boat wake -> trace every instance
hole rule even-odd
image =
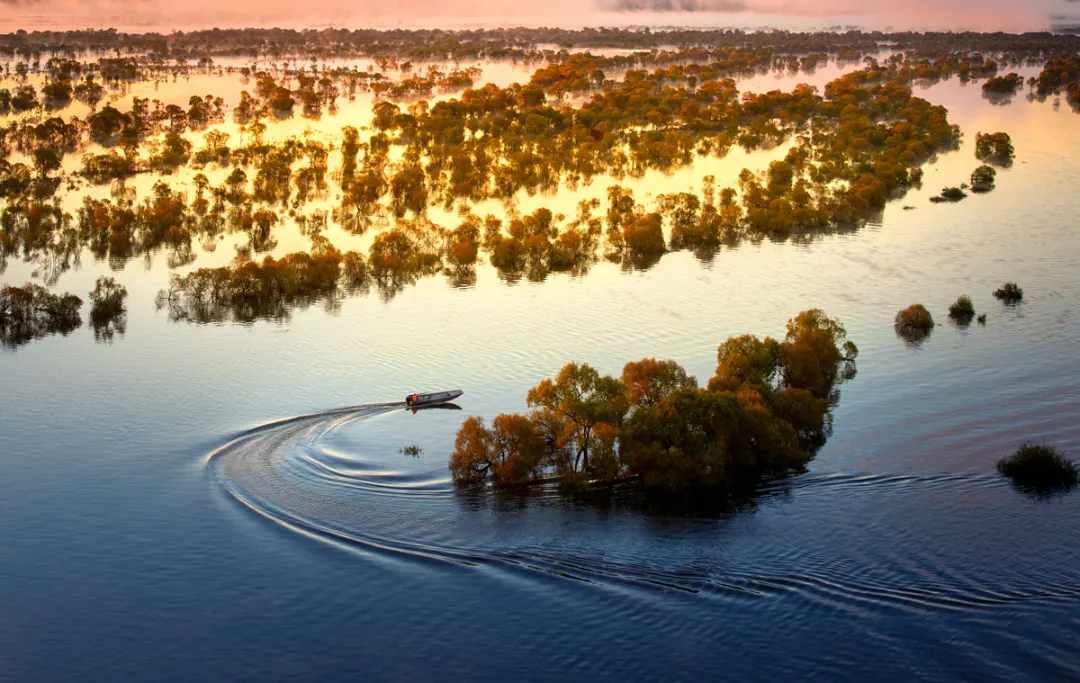
[[[766,487],[754,508],[722,519],[659,519],[628,511],[609,511],[570,505],[554,493],[520,501],[500,502],[456,490],[441,462],[434,469],[394,467],[394,462],[341,448],[332,435],[350,424],[405,409],[404,402],[354,406],[272,422],[239,434],[210,454],[207,465],[214,478],[243,506],[288,530],[381,562],[421,564],[514,573],[534,579],[555,579],[623,590],[630,588],[735,600],[753,600],[792,595],[832,609],[977,610],[1025,602],[1075,602],[1080,600],[1080,576],[1046,575],[1033,567],[1004,576],[980,575],[976,556],[982,540],[976,526],[963,545],[939,538],[928,544],[924,535],[937,529],[935,503],[962,510],[973,497],[985,501],[1016,494],[996,476],[972,474],[901,476],[812,473]],[[873,517],[885,496],[905,496],[917,489],[924,508],[902,522]],[[927,548],[971,548],[965,556],[932,556]]]

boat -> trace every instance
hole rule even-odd
[[[462,395],[463,390],[450,390],[441,392],[427,393],[415,393],[410,395],[405,398],[406,405],[413,408],[440,404],[448,402]]]

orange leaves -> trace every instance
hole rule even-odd
[[[640,361],[627,363],[624,367],[621,379],[626,391],[626,400],[632,405],[647,408],[659,403],[668,395],[679,388],[695,388],[697,384],[696,378],[687,374],[684,369],[673,360],[657,360],[653,358],[647,358]]]

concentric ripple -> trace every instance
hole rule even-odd
[[[1080,602],[1080,572],[1074,544],[1063,544],[1055,562],[1027,562],[1024,526],[1004,512],[1018,495],[997,476],[979,474],[899,475],[834,473],[812,473],[765,487],[756,503],[747,510],[711,520],[651,517],[632,510],[569,505],[553,492],[515,499],[456,491],[444,466],[393,467],[396,461],[342,449],[333,432],[403,409],[401,402],[350,407],[273,422],[240,434],[211,454],[208,467],[238,502],[285,528],[380,560],[518,573],[525,577],[570,579],[606,588],[651,589],[733,600],[795,598],[820,608],[870,612],[890,609],[919,612],[985,610],[1023,603]],[[1076,536],[1067,505],[1057,505],[1041,517],[1052,533]],[[982,569],[978,553],[988,547],[1011,547],[1013,555],[994,574]],[[899,519],[881,511],[906,508],[909,514]],[[960,524],[938,525],[941,515],[952,515]],[[963,538],[945,538],[961,529]]]

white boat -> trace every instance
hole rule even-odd
[[[429,406],[448,402],[462,395],[463,390],[452,390],[432,393],[415,393],[410,395],[405,398],[406,405],[410,407],[416,407]]]

